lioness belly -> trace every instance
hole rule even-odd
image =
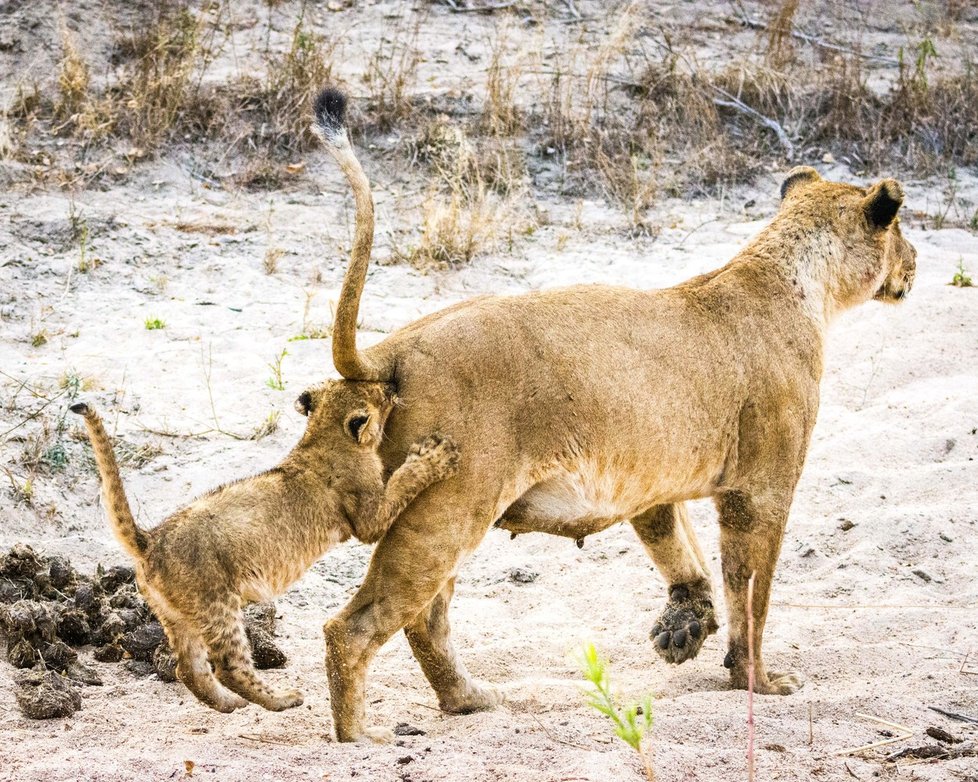
[[[495,526],[514,532],[542,532],[575,538],[582,538],[603,530],[615,523],[633,518],[653,505],[685,499],[688,495],[701,496],[710,489],[702,480],[691,486],[664,487],[655,477],[624,469],[619,465],[604,465],[596,461],[586,461],[570,467],[560,467],[527,491],[503,513]]]

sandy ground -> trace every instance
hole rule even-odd
[[[274,465],[303,431],[291,402],[304,386],[332,374],[328,340],[289,341],[306,327],[327,324],[345,265],[352,205],[344,184],[324,155],[309,156],[311,188],[261,195],[203,188],[178,160],[164,159],[120,186],[74,193],[16,188],[0,193],[0,467],[0,548],[24,541],[85,568],[125,561],[98,507],[97,481],[65,409],[75,377],[126,443],[152,457],[123,471],[142,524],[151,524],[214,483]],[[69,719],[35,722],[22,718],[13,697],[13,668],[0,662],[0,782],[184,778],[189,760],[195,777],[217,780],[518,780],[525,782],[641,779],[639,760],[583,702],[575,651],[591,640],[610,658],[613,683],[626,699],[655,694],[654,755],[659,782],[746,780],[746,693],[726,689],[723,625],[694,661],[672,669],[656,657],[647,635],[665,599],[664,586],[630,530],[623,524],[588,540],[582,551],[564,539],[492,532],[461,573],[452,612],[455,643],[473,674],[501,686],[508,701],[494,712],[461,717],[442,715],[402,636],[395,637],[377,656],[367,688],[371,722],[410,725],[425,731],[388,746],[333,743],[320,628],[356,589],[371,551],[356,543],[333,550],[279,601],[282,646],[291,657],[287,669],[266,673],[275,684],[300,684],[307,705],[278,715],[252,707],[229,716],[207,710],[180,685],[135,676],[122,665],[94,663],[106,684],[83,689],[83,709]],[[960,259],[978,280],[978,236],[964,229],[929,230],[942,196],[939,184],[909,183],[905,233],[919,250],[917,286],[902,306],[866,305],[840,318],[830,336],[820,415],[781,556],[765,640],[766,659],[773,669],[802,671],[808,682],[797,695],[755,701],[758,780],[978,780],[978,759],[883,765],[888,752],[929,742],[922,732],[932,725],[978,741],[978,727],[948,720],[927,707],[978,715],[978,290],[947,286]],[[774,214],[780,171],[719,201],[663,202],[654,215],[663,230],[656,239],[625,237],[622,215],[599,200],[541,202],[550,219],[509,253],[487,256],[455,271],[422,274],[402,265],[374,265],[362,307],[362,340],[374,340],[419,316],[479,293],[518,293],[581,281],[663,287],[724,263]],[[375,185],[380,232],[396,220],[403,186],[380,159],[364,162]],[[24,453],[55,441],[62,419],[68,466],[58,473],[24,468]],[[710,503],[693,503],[692,514],[719,584],[716,519]],[[889,729],[860,715],[906,725],[913,738],[851,758],[840,750],[885,739]],[[102,264],[81,275],[69,218],[74,212],[89,226],[88,253]],[[227,433],[247,435],[279,412],[278,430],[260,440],[238,440]],[[283,351],[284,392],[267,387],[271,361]],[[284,250],[276,274],[265,274],[261,260],[269,245]],[[822,167],[825,175],[853,179],[845,169]],[[165,320],[166,329],[146,330],[148,317]],[[529,584],[511,578],[516,568],[535,577]],[[17,488],[32,478],[30,503]]]

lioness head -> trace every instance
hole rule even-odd
[[[803,230],[808,227],[817,229],[837,245],[835,256],[841,256],[841,267],[828,284],[838,308],[844,309],[871,298],[887,302],[902,300],[912,287],[916,266],[916,250],[901,234],[897,213],[904,200],[903,189],[897,180],[886,178],[867,188],[823,180],[813,167],[799,166],[790,171],[781,188],[782,203],[781,211]]]

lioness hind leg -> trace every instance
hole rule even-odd
[[[245,630],[240,603],[214,608],[209,620],[202,625],[203,636],[208,648],[208,655],[218,680],[231,691],[269,710],[280,711],[303,704],[303,694],[298,690],[274,691],[264,683],[255,671]]]
[[[748,647],[747,598],[749,578],[754,575],[753,600],[754,691],[763,694],[790,694],[801,688],[804,680],[799,673],[767,673],[761,647],[774,571],[778,559],[790,505],[791,492],[764,492],[762,499],[742,491],[726,491],[715,497],[720,516],[722,565],[729,623],[729,648],[724,664],[730,671],[732,687],[746,689],[748,685]]]
[[[364,542],[376,542],[389,528],[392,523],[417,496],[428,487],[457,473],[459,466],[459,449],[451,438],[435,433],[412,445],[405,461],[391,476],[386,485],[380,506],[372,519],[359,519],[357,526],[357,537]]]
[[[228,713],[248,705],[248,701],[230,691],[220,684],[214,675],[209,662],[205,645],[188,623],[161,620],[177,661],[176,676],[191,692],[198,700],[220,712]]]
[[[429,604],[404,630],[412,650],[430,684],[437,694],[440,708],[447,713],[463,714],[495,708],[503,701],[502,693],[491,687],[474,681],[457,655],[451,642],[448,610],[453,594],[455,581],[453,577]]]
[[[655,506],[632,520],[633,527],[660,572],[667,581],[669,592],[668,602],[653,627],[651,635],[656,650],[663,659],[676,665],[696,656],[707,636],[719,629],[715,614],[712,587],[705,561],[683,503]]]

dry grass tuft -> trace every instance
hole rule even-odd
[[[318,143],[311,130],[310,116],[313,100],[324,84],[333,83],[332,61],[336,43],[307,30],[301,14],[294,28],[289,49],[283,55],[267,57],[265,80],[244,79],[235,88],[241,106],[250,120],[252,131],[248,133],[246,143],[250,151],[272,156],[277,159],[289,159],[300,153],[316,147]]]
[[[200,94],[200,69],[207,66],[207,58],[201,56],[200,43],[204,22],[204,15],[197,16],[184,6],[163,3],[158,10],[155,22],[146,29],[122,37],[117,43],[117,56],[129,60],[125,77],[115,90],[117,131],[127,135],[135,146],[148,150],[157,148],[177,131],[188,126],[209,126],[212,106]]]
[[[426,124],[410,146],[416,159],[426,164],[434,180],[421,206],[421,227],[417,236],[407,249],[395,251],[395,255],[405,259],[418,268],[445,268],[469,262],[477,255],[497,249],[504,241],[512,241],[515,235],[532,229],[532,223],[522,217],[516,204],[525,192],[526,167],[525,158],[515,146],[495,138],[471,140],[463,127],[443,115]]]
[[[392,27],[389,35],[384,36],[368,60],[363,79],[368,89],[368,128],[380,132],[385,132],[410,120],[414,114],[415,106],[411,93],[417,81],[417,71],[421,58],[418,46],[419,33],[426,20],[425,14],[417,15],[413,24],[406,21],[409,16],[405,14]]]
[[[486,91],[480,123],[480,129],[489,136],[498,137],[510,136],[524,129],[525,125],[525,118],[516,101],[520,81],[525,61],[524,55],[518,51],[512,58],[514,62],[508,63],[511,47],[512,21],[508,19],[498,26],[491,43],[491,56],[487,72]]]
[[[775,8],[768,26],[768,36],[766,58],[768,64],[775,68],[782,68],[794,59],[794,45],[792,36],[793,28],[793,21],[799,5],[799,0],[782,0]]]
[[[89,98],[90,74],[88,66],[77,50],[73,37],[67,29],[62,28],[62,40],[63,54],[59,65],[58,82],[60,95],[54,110],[57,116],[66,119],[82,110],[88,102]]]
[[[430,190],[422,205],[422,222],[418,239],[401,255],[417,269],[444,269],[467,263],[478,255],[496,249],[510,234],[506,227],[512,223],[506,204],[482,186],[464,191],[456,190],[445,193],[436,188]]]

